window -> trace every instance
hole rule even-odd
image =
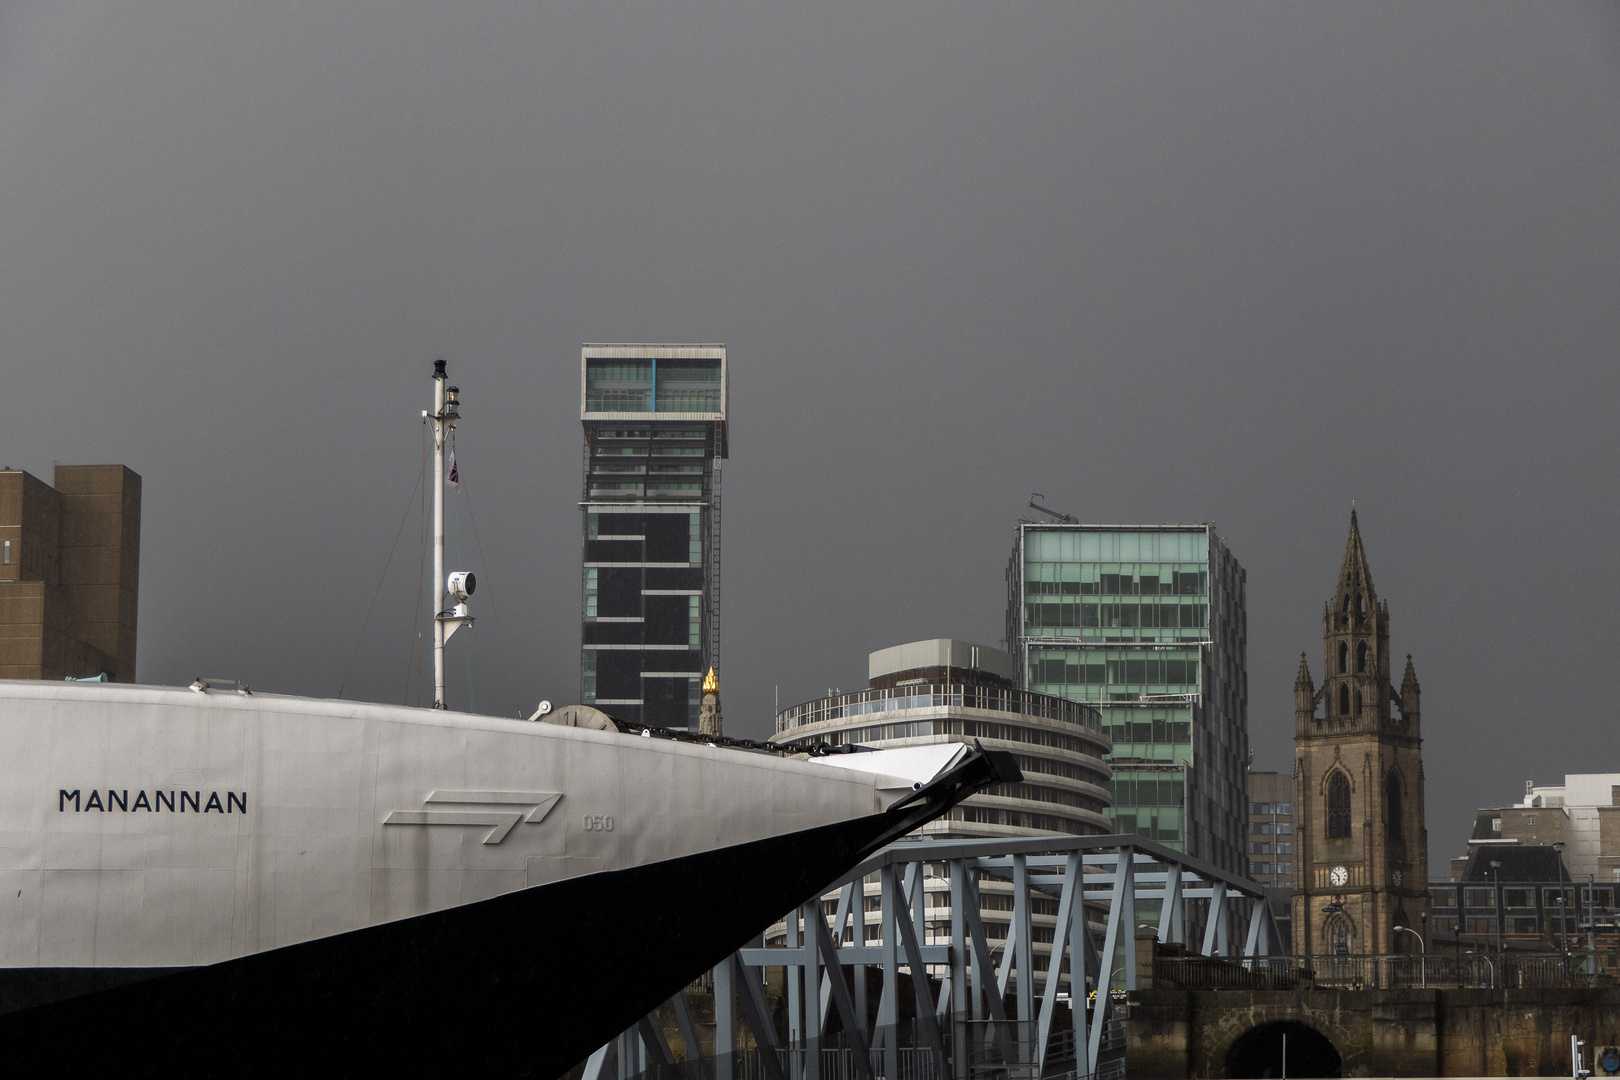
[[[1525,819],[1526,825],[1531,826],[1536,824],[1536,815],[1527,815]]]
[[[1339,690],[1339,708],[1340,714],[1346,716],[1350,715],[1350,692],[1348,684],[1341,683]]]
[[[1348,645],[1342,642],[1338,646],[1338,669],[1339,673],[1346,673],[1348,670]]]
[[[7,565],[11,565],[12,561],[12,540],[5,540],[3,543],[3,549],[0,549],[0,564]]]
[[[1343,955],[1351,952],[1351,931],[1349,922],[1343,915],[1336,915],[1329,924],[1328,933],[1331,952],[1336,955]]]
[[[1365,673],[1368,650],[1367,642],[1360,642],[1357,648],[1357,665],[1356,669],[1358,673]]]
[[[1349,838],[1351,833],[1350,783],[1343,772],[1335,771],[1329,777],[1327,788],[1327,835],[1328,839]]]
[[[1386,838],[1392,840],[1402,839],[1402,798],[1400,782],[1397,774],[1392,769],[1386,780],[1385,810]]]
[[[1491,822],[1491,828],[1493,833],[1500,834],[1502,830],[1502,819],[1499,817],[1494,817]]]

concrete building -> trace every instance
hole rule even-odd
[[[1112,831],[1107,817],[1109,768],[1103,760],[1109,749],[1097,709],[1057,697],[1014,688],[1015,659],[1001,650],[950,639],[932,639],[880,650],[869,655],[869,685],[865,690],[835,694],[786,709],[777,715],[775,741],[782,745],[853,744],[882,748],[961,742],[1012,752],[1024,774],[1024,783],[998,786],[972,797],[922,830],[928,836],[991,837],[1054,834],[1101,835]]]
[[[723,345],[601,344],[582,347],[580,404],[584,436],[581,701],[620,719],[662,727],[696,729],[702,704],[701,683],[708,668],[719,666],[720,462],[728,455],[726,350]]]
[[[1427,938],[1429,907],[1420,714],[1420,690],[1409,654],[1399,690],[1392,685],[1388,605],[1376,596],[1354,510],[1336,591],[1323,610],[1324,684],[1316,690],[1303,652],[1296,679],[1296,889],[1293,899],[1294,954],[1419,952],[1418,942],[1399,928],[1412,928]]]
[[[1118,526],[1020,522],[1008,571],[1007,639],[1015,656],[1019,686],[1098,708],[1112,747],[1112,807],[1108,812],[1117,831],[1137,833],[1234,873],[1247,873],[1246,767],[1248,763],[1245,574],[1210,525]]]
[[[1248,776],[1248,877],[1263,885],[1286,950],[1291,947],[1291,902],[1295,881],[1294,842],[1294,791],[1292,775],[1250,769]]]
[[[135,682],[140,539],[141,477],[122,465],[57,465],[52,486],[21,470],[0,470],[0,678],[52,680],[101,677],[120,682]]]

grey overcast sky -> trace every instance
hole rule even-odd
[[[784,705],[864,683],[867,651],[924,636],[1001,639],[1011,530],[1032,490],[1088,522],[1214,521],[1248,572],[1250,730],[1258,768],[1291,768],[1292,679],[1302,649],[1321,677],[1320,609],[1333,588],[1354,498],[1397,657],[1412,652],[1423,687],[1432,867],[1461,851],[1472,811],[1573,771],[1620,770],[1614,667],[1619,605],[1616,402],[1620,395],[1620,7],[1600,4],[1260,4],[528,2],[11,2],[0,5],[0,462],[49,478],[52,462],[125,462],[145,477],[140,656],[144,682],[238,676],[261,690],[413,702],[421,421],[436,356],[462,388],[460,558],[482,572],[478,626],[452,644],[453,702],[509,716],[578,697],[578,351],[581,341],[721,341],[731,348],[732,457],[726,468],[723,681],[728,731],[765,736],[777,687]]]

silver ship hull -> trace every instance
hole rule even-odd
[[[241,1071],[249,1061],[271,1070],[438,1066],[443,1071],[555,1075],[857,861],[990,781],[1017,779],[1010,760],[965,751],[950,759],[875,754],[814,761],[522,721],[380,705],[144,687],[0,682],[0,1039],[17,1062],[154,1071],[184,1061]]]

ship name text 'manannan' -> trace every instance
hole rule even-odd
[[[145,790],[137,790],[132,800],[128,789],[91,790],[81,799],[81,789],[59,789],[58,812],[80,812],[97,811],[202,813],[217,812],[224,814],[247,813],[247,792],[225,792],[223,802],[218,791],[209,791],[205,800],[202,791],[153,791],[150,800]]]

